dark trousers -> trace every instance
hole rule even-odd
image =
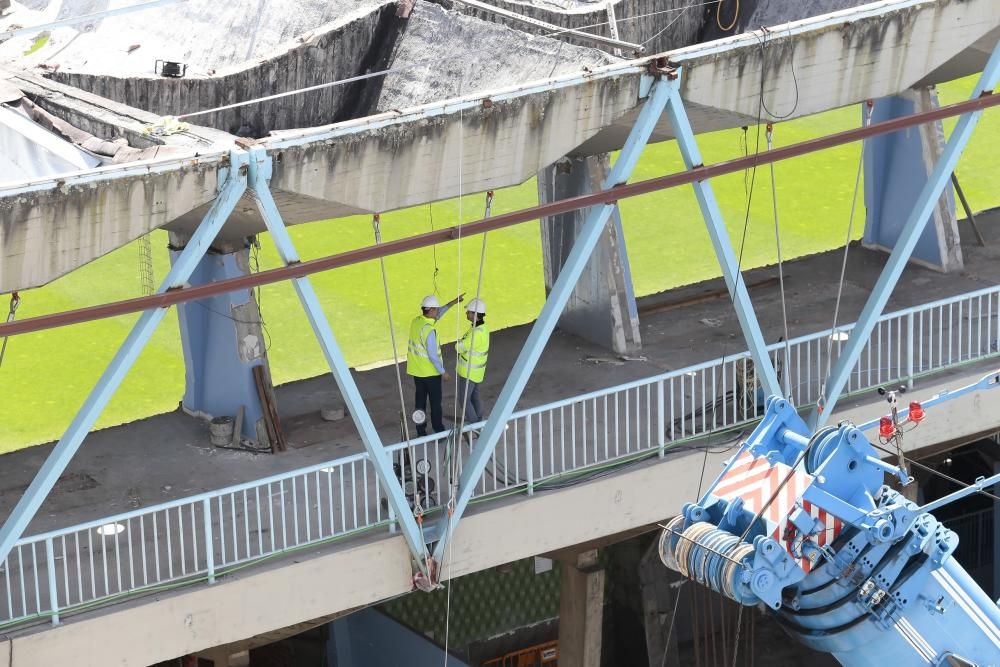
[[[445,431],[442,419],[443,414],[442,401],[442,376],[431,376],[429,377],[414,377],[415,391],[415,410],[427,411],[426,401],[430,400],[430,420],[435,433]],[[427,434],[427,420],[422,424],[417,424],[417,433],[419,437]]]
[[[465,424],[475,423],[483,420],[484,416],[479,395],[479,383],[474,382],[460,376],[458,379],[458,389],[459,403],[465,398]]]

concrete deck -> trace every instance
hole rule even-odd
[[[218,449],[209,445],[207,424],[178,411],[90,434],[26,533],[37,533],[272,475],[363,451],[351,418],[336,422],[323,422],[318,411],[336,400],[336,387],[330,374],[277,387],[279,412],[290,446],[287,452],[273,456]],[[744,351],[746,347],[727,296],[679,306],[681,302],[720,293],[721,279],[641,299],[640,304],[644,361],[625,361],[612,358],[609,352],[576,337],[557,331],[553,336],[518,406],[527,408]],[[965,240],[966,270],[958,275],[944,275],[913,265],[906,270],[886,310],[896,310],[1000,283],[1000,210],[981,217],[979,223],[990,244],[983,248]],[[795,337],[829,328],[842,252],[832,251],[785,264],[790,336]],[[395,375],[391,366],[354,374],[384,443],[400,442]],[[840,324],[854,322],[885,260],[885,254],[852,246],[841,308]],[[48,444],[0,456],[0,517],[5,518],[53,446]],[[485,406],[492,405],[528,333],[527,324],[493,334],[490,368],[481,390]],[[767,341],[774,342],[782,335],[780,292],[772,279],[777,275],[775,267],[747,272],[747,281]],[[453,418],[453,387],[445,391],[446,422]],[[872,403],[874,399],[842,401],[841,410]],[[413,387],[404,385],[408,411]],[[453,363],[453,350],[446,348],[446,363]],[[960,223],[964,239],[970,230],[966,223]]]

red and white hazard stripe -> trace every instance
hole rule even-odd
[[[784,546],[790,555],[796,559],[807,574],[811,568],[811,562],[795,552],[791,538],[796,532],[788,518],[797,504],[825,526],[815,538],[818,545],[823,546],[833,541],[843,528],[842,522],[831,514],[801,498],[814,479],[811,475],[794,470],[780,461],[772,466],[765,457],[755,457],[745,451],[713,489],[713,495],[726,500],[742,499],[747,510],[756,514],[770,501],[762,515],[768,534]]]

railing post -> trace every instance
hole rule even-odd
[[[397,533],[398,529],[393,503],[389,502],[388,505],[389,531],[391,535]]]
[[[203,502],[204,526],[204,538],[206,550],[207,578],[209,584],[215,583],[215,571],[214,552],[213,533],[211,515],[211,506],[209,498],[205,498]]]
[[[59,617],[58,592],[56,580],[54,551],[52,537],[45,540],[46,558],[46,565],[48,577],[49,597],[52,625],[60,625]]]
[[[914,314],[912,310],[907,315],[907,352],[906,359],[907,389],[913,390],[914,360]]]
[[[527,477],[527,491],[528,495],[533,495],[534,489],[533,456],[533,440],[530,415],[526,420],[526,455]],[[577,443],[573,443],[574,448]]]
[[[659,458],[663,458],[665,455],[666,433],[664,418],[664,389],[663,384],[664,380],[661,379],[657,381],[657,419]]]

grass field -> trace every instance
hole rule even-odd
[[[0,453],[59,438],[137,317],[128,316],[12,338],[0,375]],[[622,201],[624,227],[637,293],[644,295],[720,275],[714,255],[691,189],[680,188]],[[807,255],[844,244],[860,146],[852,145],[776,164],[782,246],[786,258]],[[351,366],[392,358],[379,266],[372,261],[313,276],[314,284]],[[483,290],[494,328],[532,321],[544,299],[538,225],[529,223],[489,234]],[[183,366],[176,317],[172,310],[97,423],[100,428],[175,409],[183,391]],[[139,295],[138,249],[132,244],[45,287],[24,293],[19,317],[27,317]],[[324,373],[325,363],[289,284],[264,287],[260,302],[271,341],[270,358],[275,381],[280,383]],[[982,209],[1000,204],[996,188],[995,146],[1000,145],[1000,114],[987,113],[957,170],[973,206]],[[426,249],[388,258],[386,264],[397,336],[402,338],[419,298],[433,290],[433,249]],[[294,227],[291,232],[304,260],[373,244],[369,217],[358,217]],[[757,172],[743,259],[746,268],[774,263],[776,255],[768,171]],[[439,267],[438,286],[442,297],[451,298],[457,290],[475,292],[481,236],[458,243],[443,244],[436,249]],[[777,125],[774,140],[778,146],[859,125],[860,110],[852,107]],[[746,184],[742,173],[718,179],[713,183],[734,244],[740,245],[746,207]],[[383,237],[388,240],[429,230],[429,206],[383,215]],[[633,180],[679,171],[683,167],[674,143],[649,146]],[[743,131],[731,130],[698,137],[706,163],[740,156]],[[534,180],[496,194],[495,214],[536,204]],[[460,217],[458,200],[433,205],[434,226],[454,225]],[[967,78],[941,87],[942,104],[965,99],[974,81]],[[161,279],[168,269],[165,232],[153,234],[155,273]],[[481,218],[484,196],[475,194],[461,201],[461,219],[468,221]],[[266,236],[262,238],[261,268],[279,265]],[[449,314],[442,331],[453,340],[458,320]],[[853,237],[860,237],[863,225],[861,208]],[[757,133],[751,128],[748,139],[753,152]]]

